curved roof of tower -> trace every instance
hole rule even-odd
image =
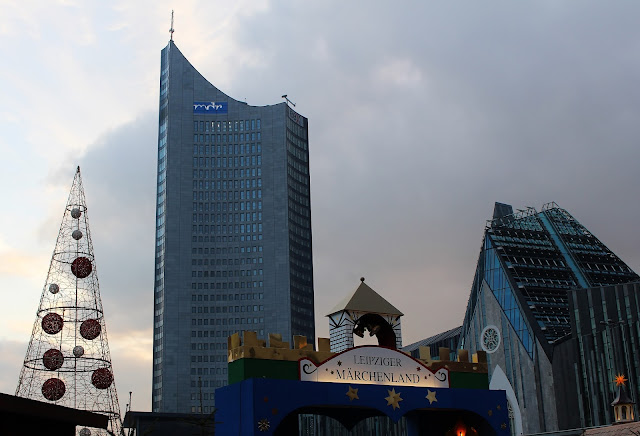
[[[358,287],[335,306],[326,316],[345,310],[354,310],[371,313],[378,313],[403,316],[403,313],[386,300],[365,283],[363,278]]]

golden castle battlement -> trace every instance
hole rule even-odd
[[[265,378],[298,379],[298,360],[305,358],[319,364],[340,353],[331,352],[329,338],[318,338],[318,346],[307,342],[306,336],[293,336],[293,346],[288,342],[282,341],[282,335],[272,333],[268,335],[269,347],[266,340],[257,338],[257,333],[253,331],[235,332],[228,339],[229,384],[254,377]],[[456,361],[450,360],[450,348],[440,348],[438,359],[432,358],[429,347],[420,347],[418,360],[435,373],[441,368],[447,368],[451,374],[452,387],[488,388],[488,369],[485,352],[480,351],[469,358],[469,351],[463,349],[457,350],[457,357]]]
[[[292,361],[296,362],[302,358],[308,358],[319,363],[337,354],[330,351],[330,344],[328,338],[318,338],[318,346],[316,351],[313,344],[308,343],[305,336],[293,335],[294,343],[291,349],[289,342],[282,341],[282,335],[272,333],[268,334],[269,342],[268,348],[264,339],[258,339],[256,331],[244,331],[242,336],[237,332],[228,337],[228,361],[229,363],[245,358],[287,361]]]

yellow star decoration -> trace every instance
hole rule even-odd
[[[437,402],[436,393],[436,391],[427,390],[428,394],[425,398],[428,399],[430,404],[434,403],[432,402]]]
[[[620,385],[624,386],[627,380],[623,374],[619,374],[615,377],[614,381],[616,384],[616,386],[620,386]]]
[[[350,399],[350,401],[353,401],[355,399],[359,399],[358,394],[358,389],[355,389],[350,386],[349,385],[349,390],[346,394]]]
[[[400,392],[396,393],[394,388],[393,390],[388,390],[389,396],[384,399],[387,400],[387,405],[388,405],[392,406],[395,411],[396,408],[400,408],[399,402],[404,400],[400,397],[401,393]]]

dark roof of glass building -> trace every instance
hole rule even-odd
[[[530,207],[513,213],[511,206],[496,202],[492,219],[487,224],[462,331],[467,331],[475,307],[476,297],[484,282],[489,286],[529,354],[533,354],[533,331],[550,343],[570,333],[567,290],[632,282],[640,280],[639,276],[568,212],[554,203],[545,204],[540,212]]]
[[[450,339],[456,339],[460,334],[462,328],[463,327],[459,326],[452,329],[440,333],[425,339],[415,342],[402,348],[402,351],[407,352],[411,352],[418,349],[422,346],[430,346],[434,344],[439,344]]]

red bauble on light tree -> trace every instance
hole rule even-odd
[[[110,370],[106,368],[99,368],[92,373],[91,380],[93,385],[98,389],[106,389],[112,384],[113,380],[113,376]]]
[[[49,370],[56,370],[62,367],[64,359],[62,352],[56,349],[50,349],[44,353],[43,358],[43,363],[45,367]]]
[[[90,319],[83,321],[80,327],[80,333],[82,337],[88,340],[92,340],[98,337],[101,332],[101,328],[100,324],[97,320],[93,319]]]
[[[56,401],[60,399],[64,396],[66,389],[65,385],[63,381],[57,378],[50,378],[43,383],[42,388],[42,395],[47,399],[51,401]]]
[[[71,270],[74,275],[78,278],[86,278],[91,274],[92,270],[92,263],[88,258],[84,257],[78,257],[71,263]]]
[[[46,333],[51,334],[55,334],[59,333],[62,329],[63,325],[63,320],[61,316],[56,313],[49,313],[43,317],[41,324],[42,328]]]

